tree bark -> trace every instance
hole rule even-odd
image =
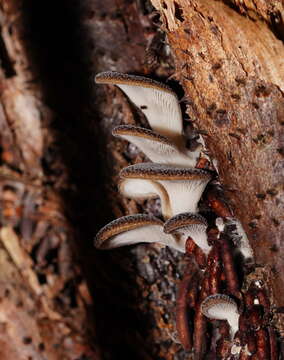
[[[117,192],[118,174],[121,167],[144,160],[143,155],[135,148],[111,136],[112,127],[121,124],[144,124],[145,120],[118,90],[110,87],[94,87],[93,78],[97,72],[109,70],[147,75],[170,83],[180,96],[182,92],[177,80],[185,91],[188,117],[185,126],[202,132],[211,157],[217,160],[220,179],[236,216],[242,221],[254,250],[258,266],[251,277],[265,281],[271,291],[271,298],[276,306],[274,319],[281,332],[281,316],[276,310],[283,305],[283,221],[283,61],[283,7],[281,1],[219,1],[151,0],[161,14],[162,24],[152,24],[159,19],[148,1],[116,0],[66,0],[51,2],[1,0],[1,29],[0,56],[1,60],[0,117],[1,134],[0,195],[2,213],[0,236],[0,313],[0,357],[4,359],[122,359],[189,359],[191,355],[183,351],[175,332],[175,300],[176,284],[187,266],[186,259],[175,252],[155,245],[115,250],[106,254],[93,250],[93,238],[98,229],[114,218],[127,214],[141,212],[159,215],[159,202],[153,201],[138,203],[121,197]],[[173,53],[174,59],[165,40],[165,33]]]
[[[284,246],[284,151],[284,103],[283,92],[284,86],[283,5],[282,1],[215,1],[151,0],[162,16],[164,29],[175,58],[175,77],[183,86],[187,104],[187,114],[202,133],[211,156],[216,161],[221,183],[232,206],[235,216],[240,219],[247,233],[255,255],[255,260],[259,267],[257,277],[260,271],[272,287],[271,295],[275,306],[282,308],[284,296],[283,258]]]

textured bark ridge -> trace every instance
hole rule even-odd
[[[278,1],[244,1],[225,2],[217,1],[151,0],[155,7],[160,11],[169,43],[174,53],[176,68],[175,78],[183,85],[187,101],[187,112],[191,119],[202,132],[212,158],[216,159],[221,182],[231,203],[235,216],[240,219],[247,233],[255,254],[256,263],[265,269],[266,275],[270,278],[274,291],[274,300],[277,306],[283,306],[284,292],[283,266],[284,236],[284,101],[283,93],[284,85],[284,46],[279,38],[283,37],[283,5]],[[279,26],[275,28],[275,17]]]

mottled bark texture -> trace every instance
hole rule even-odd
[[[159,205],[155,200],[139,204],[121,197],[117,192],[118,172],[122,167],[143,160],[142,154],[135,148],[110,136],[114,125],[145,122],[119,90],[112,87],[95,87],[93,79],[97,72],[107,70],[144,74],[164,80],[174,72],[167,45],[163,41],[163,34],[152,24],[153,6],[143,1],[121,0],[71,0],[40,2],[36,0],[0,0],[1,30],[0,55],[1,59],[0,118],[1,133],[0,196],[2,212],[0,238],[0,311],[0,358],[6,360],[31,359],[185,359],[185,354],[175,336],[175,298],[176,284],[186,264],[177,253],[157,246],[141,246],[108,252],[95,251],[92,240],[98,229],[114,218],[130,213],[142,212],[159,213]]]
[[[183,86],[187,102],[187,112],[190,118],[203,133],[211,157],[216,160],[221,182],[232,207],[235,216],[241,220],[254,251],[256,263],[262,267],[273,288],[274,304],[278,306],[284,306],[284,279],[283,274],[284,262],[283,258],[284,248],[284,103],[283,92],[284,88],[283,3],[279,1],[228,1],[152,0],[153,4],[160,13],[163,20],[163,28],[167,34],[168,41],[174,54],[176,68],[175,77]]]

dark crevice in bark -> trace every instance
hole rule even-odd
[[[76,242],[74,248],[93,294],[94,308],[90,310],[89,320],[91,327],[95,324],[95,333],[105,359],[146,359],[137,338],[137,324],[139,324],[141,337],[145,335],[151,319],[143,317],[131,306],[139,301],[139,291],[133,278],[120,263],[120,259],[126,256],[124,250],[111,253],[96,252],[93,247],[93,239],[98,229],[114,217],[111,206],[108,202],[107,194],[109,183],[107,163],[104,154],[109,151],[100,127],[99,115],[96,111],[96,106],[102,102],[100,97],[105,95],[99,90],[94,92],[94,72],[90,70],[90,54],[87,50],[89,36],[87,29],[82,27],[82,16],[94,16],[93,12],[85,13],[80,1],[67,1],[39,3],[35,0],[25,1],[26,29],[31,45],[30,52],[39,76],[42,80],[45,103],[58,115],[51,125],[56,136],[56,151],[50,158],[50,163],[45,164],[46,172],[52,172],[52,163],[57,156],[61,157],[69,172],[69,180],[75,190],[70,189],[61,189],[66,205],[66,213],[76,232]],[[97,47],[96,43],[92,43],[91,47]],[[89,39],[93,42],[97,39]]]

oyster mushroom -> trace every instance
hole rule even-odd
[[[198,214],[187,212],[189,213],[182,213],[175,216],[168,220],[164,225],[164,232],[168,234],[178,234],[186,249],[186,242],[189,237],[201,248],[206,255],[210,252],[211,248],[208,244],[206,231],[208,226],[207,222],[205,218]]]
[[[201,305],[201,311],[207,318],[212,319],[223,320],[227,320],[230,326],[232,338],[234,338],[235,334],[238,330],[239,326],[239,314],[237,305],[235,301],[230,297],[226,295],[222,294],[214,294],[204,299]]]
[[[166,85],[145,77],[131,75],[115,72],[108,71],[97,74],[94,81],[99,84],[110,84],[118,86],[138,108],[140,108],[147,118],[152,129],[157,132],[171,139],[175,144],[179,146],[183,140],[182,134],[183,132],[181,111],[176,94]]]
[[[165,219],[170,218],[171,216],[171,211],[169,199],[168,195],[164,187],[156,181],[146,179],[136,178],[127,178],[120,181],[119,188],[120,193],[128,198],[138,200],[142,200],[160,198],[161,203],[161,207],[162,213]]]
[[[143,214],[137,214],[135,215],[130,215],[114,220],[105,226],[97,233],[94,244],[96,248],[104,250],[116,248],[124,246],[137,244],[140,243],[159,243],[170,247],[180,251],[183,251],[179,244],[179,242],[174,236],[165,234],[163,231],[163,222],[160,220],[152,216]]]
[[[211,172],[206,170],[193,168],[180,168],[166,165],[151,163],[140,163],[138,164],[132,165],[125,168],[120,172],[120,176],[123,178],[147,179],[156,181],[164,187],[169,197],[171,212],[171,216],[174,216],[180,213],[187,212],[197,212],[197,205],[204,190],[211,177]]]
[[[196,151],[192,152],[187,151],[181,152],[172,141],[168,138],[150,130],[130,125],[121,125],[113,128],[112,134],[128,141],[135,145],[153,162],[186,167],[194,167],[198,158],[200,154],[201,144]]]

